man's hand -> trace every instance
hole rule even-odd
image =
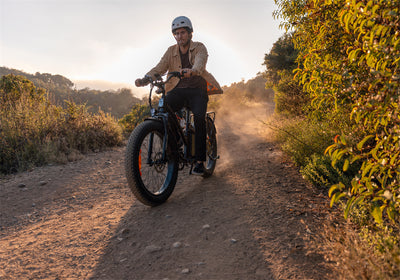
[[[150,81],[149,77],[145,76],[146,77],[139,79],[141,78],[136,79],[135,81],[135,85],[138,87],[142,87],[147,85]]]
[[[184,78],[188,78],[196,74],[195,73],[195,72],[188,68],[185,68],[181,70],[181,74],[182,74]]]
[[[140,87],[143,86],[142,83],[142,79],[139,78],[135,80],[135,85],[136,87]]]

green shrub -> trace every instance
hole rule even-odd
[[[400,174],[400,147],[399,143],[400,125],[399,119],[400,53],[400,35],[399,30],[400,6],[398,1],[371,0],[367,1],[322,0],[306,1],[276,0],[279,10],[275,13],[285,20],[283,24],[287,29],[295,28],[294,42],[299,52],[297,61],[302,67],[297,68],[295,77],[312,99],[312,110],[331,114],[337,111],[349,111],[345,120],[354,122],[354,129],[351,135],[347,133],[340,133],[340,140],[328,149],[333,161],[345,160],[344,169],[348,168],[353,162],[362,161],[360,168],[360,176],[354,178],[349,186],[342,182],[333,186],[330,193],[333,203],[345,198],[347,204],[345,216],[359,203],[366,201],[372,205],[371,212],[376,222],[381,223],[388,219],[395,220],[400,216],[400,190],[399,186]]]
[[[305,107],[310,101],[308,96],[297,83],[293,80],[293,76],[286,74],[281,74],[281,79],[278,84],[274,88],[275,92],[275,96],[274,100],[276,105],[275,109],[277,113],[282,114],[289,116],[305,116]]]
[[[332,185],[341,182],[351,183],[352,178],[358,173],[359,166],[355,163],[347,170],[343,172],[344,161],[340,161],[333,165],[330,157],[324,154],[326,147],[334,142],[337,131],[348,129],[344,122],[339,125],[334,125],[335,117],[331,118],[327,117],[319,122],[304,118],[296,117],[289,118],[281,114],[275,114],[272,121],[266,124],[275,131],[274,136],[284,152],[291,157],[294,162],[300,167],[300,171],[304,178],[317,187],[327,188]]]
[[[329,245],[336,256],[332,259],[337,265],[338,279],[400,279],[399,219],[400,215],[400,144],[399,99],[400,65],[399,0],[358,0],[354,1],[334,0],[293,1],[289,0],[274,0],[278,8],[274,15],[283,19],[282,26],[294,32],[294,44],[299,53],[296,61],[302,66],[295,70],[295,78],[312,100],[309,108],[312,112],[308,117],[313,122],[326,119],[324,115],[334,116],[338,114],[336,127],[337,135],[333,144],[327,148],[327,154],[339,174],[346,174],[350,171],[349,176],[340,176],[338,182],[330,188],[331,205],[337,203],[342,206],[345,217],[349,217],[356,224],[351,224],[351,228],[342,228],[342,224],[331,228],[331,234],[322,242]],[[307,173],[312,175],[325,160],[318,156],[311,160]],[[316,181],[330,181],[323,177],[315,176]]]
[[[123,126],[124,134],[130,134],[137,125],[144,121],[145,118],[150,117],[150,107],[147,105],[135,104],[131,110],[130,113],[124,116],[119,120],[119,124]]]
[[[122,143],[122,130],[111,116],[103,113],[96,115],[88,113],[86,106],[68,102],[66,109],[53,105],[48,101],[45,91],[37,88],[28,80],[20,76],[8,75],[0,79],[0,123],[0,173],[10,173],[25,170],[33,166],[42,165],[49,162],[72,159],[69,156],[78,152],[82,153],[99,150]]]
[[[307,164],[301,167],[300,172],[303,176],[306,179],[310,182],[315,186],[319,186],[321,187],[328,188],[332,185],[340,182],[351,183],[352,178],[358,173],[358,168],[353,166],[353,168],[349,169],[345,172],[342,170],[344,163],[343,161],[339,162],[335,165],[332,165],[332,160],[329,156],[325,155],[318,154],[314,154],[309,158],[307,160]]]
[[[308,164],[308,159],[314,154],[323,155],[326,146],[331,143],[335,133],[329,126],[329,124],[325,123],[311,122],[304,118],[294,117],[290,118],[280,115],[274,115],[274,119],[268,124],[271,128],[275,130],[275,136],[277,141],[281,146],[284,152],[288,154],[295,162],[299,166],[304,166]]]
[[[309,159],[308,157],[308,162],[305,166],[300,169],[300,172],[303,176],[305,178],[315,186],[328,187],[333,184],[338,183],[341,177],[343,177],[343,173],[340,169],[335,166],[333,167],[331,164],[331,159],[325,155],[313,154]]]

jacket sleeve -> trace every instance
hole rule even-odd
[[[168,49],[163,56],[157,65],[149,71],[146,75],[148,75],[154,78],[157,73],[159,75],[163,75],[167,72],[169,65],[170,50]]]
[[[206,47],[202,44],[200,44],[196,47],[195,52],[194,59],[194,63],[192,67],[192,70],[198,75],[202,75],[206,68],[206,64],[208,59],[208,53]]]

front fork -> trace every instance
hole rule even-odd
[[[146,162],[147,164],[152,165],[156,163],[165,163],[167,159],[166,153],[167,149],[168,141],[168,113],[162,113],[164,114],[159,114],[150,118],[148,118],[144,121],[162,121],[164,129],[163,145],[162,154],[162,158],[158,159],[155,160],[160,162],[155,162],[152,158],[153,150],[154,136],[154,132],[151,133],[149,137],[148,150],[148,156]]]
[[[163,147],[162,162],[165,162],[166,160],[166,154],[168,139],[168,113],[164,113],[166,114],[163,114],[162,118],[164,129]]]

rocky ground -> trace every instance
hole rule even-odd
[[[125,148],[121,147],[105,152],[87,155],[81,160],[64,165],[47,166],[4,178],[0,180],[0,279],[230,279],[332,279],[330,270],[322,255],[310,245],[321,230],[321,225],[328,212],[328,198],[302,180],[297,169],[268,139],[268,130],[254,118],[267,117],[253,112],[228,119],[217,116],[218,141],[220,158],[214,175],[207,179],[188,175],[188,169],[180,173],[176,189],[168,201],[161,206],[153,208],[142,205],[134,197],[127,186],[123,166]]]

